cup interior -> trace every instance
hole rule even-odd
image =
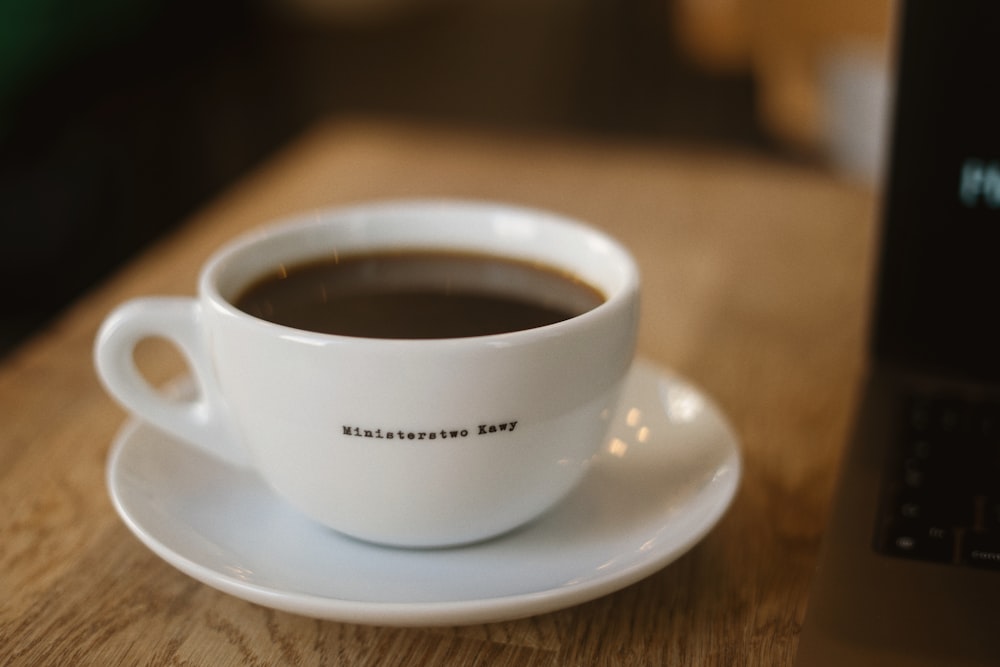
[[[637,269],[629,253],[615,239],[589,226],[548,212],[490,203],[446,201],[415,201],[387,203],[321,211],[272,225],[242,237],[222,249],[208,264],[202,276],[202,292],[231,306],[235,298],[252,282],[277,268],[333,256],[342,257],[382,251],[443,251],[496,256],[545,266],[584,281],[604,295],[607,304],[637,286]]]

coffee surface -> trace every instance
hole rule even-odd
[[[565,320],[590,310],[604,301],[604,296],[590,285],[555,269],[524,262],[484,255],[421,251],[401,251],[336,258],[332,257],[291,266],[283,266],[253,283],[233,301],[236,306],[248,314],[289,327],[318,332],[361,337],[403,339],[453,338],[488,335],[534,328]]]

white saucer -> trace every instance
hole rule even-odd
[[[467,547],[438,550],[401,550],[374,546],[343,537],[304,518],[275,497],[255,473],[223,464],[139,421],[128,421],[113,443],[106,478],[114,505],[126,524],[144,544],[179,570],[221,591],[261,605],[317,618],[382,625],[456,625],[500,621],[552,611],[606,595],[652,574],[685,553],[718,522],[734,497],[742,469],[736,438],[722,414],[703,394],[680,378],[641,360],[632,369],[623,397],[623,403],[606,444],[583,484],[558,506],[532,524],[494,540]]]

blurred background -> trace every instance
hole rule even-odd
[[[699,144],[765,153],[877,188],[891,26],[890,0],[449,0],[0,0],[0,283],[3,291],[0,356],[56,315],[67,304],[317,120],[332,115],[372,116],[509,131],[595,136],[630,142]]]

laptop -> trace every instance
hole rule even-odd
[[[926,665],[969,666],[1000,665],[1000,94],[1000,0],[899,0],[896,5],[893,111],[882,193],[879,263],[873,288],[868,370],[859,394],[854,430],[845,452],[800,638],[797,667]]]

